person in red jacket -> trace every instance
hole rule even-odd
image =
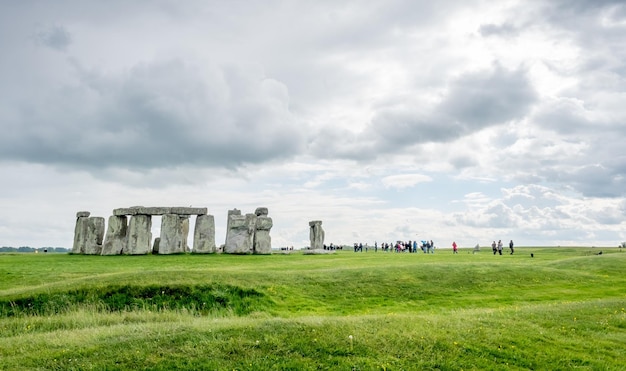
[[[458,253],[457,245],[455,241],[453,241],[452,245],[453,249],[453,253],[456,254]]]

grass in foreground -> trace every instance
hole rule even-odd
[[[1,368],[8,369],[257,369],[359,369],[366,370],[455,369],[623,369],[623,350],[626,346],[626,299],[624,292],[626,254],[603,248],[604,255],[593,255],[598,249],[578,248],[519,248],[514,256],[494,256],[484,252],[474,255],[462,250],[458,256],[442,250],[433,255],[342,252],[331,256],[278,255],[268,256],[193,256],[96,257],[63,255],[0,255],[0,346]],[[207,310],[206,302],[218,302]]]

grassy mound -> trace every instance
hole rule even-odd
[[[62,313],[85,307],[99,309],[103,311],[114,312],[138,310],[148,310],[155,311],[187,309],[204,315],[225,312],[240,316],[245,315],[268,306],[269,302],[265,295],[253,289],[246,289],[230,285],[164,286],[152,285],[148,286],[125,285],[119,286],[88,287],[64,292],[40,293],[25,297],[9,300],[0,300],[0,316],[31,315],[50,315]]]

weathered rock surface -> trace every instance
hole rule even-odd
[[[128,244],[127,231],[128,233],[128,219],[126,215],[119,216],[111,215],[108,220],[108,225],[101,254],[104,255],[121,255]]]
[[[230,212],[239,210],[231,210],[229,213],[228,221],[227,223],[228,227],[225,246],[224,249],[224,253],[235,254],[252,254],[254,251],[254,237],[256,229],[256,222],[257,216],[254,214],[239,215]]]
[[[271,245],[271,240],[270,231],[273,225],[272,218],[265,216],[261,215],[256,217],[256,223],[255,227],[256,229],[254,237],[254,254],[272,254]]]
[[[103,217],[89,217],[86,224],[87,226],[86,230],[85,239],[84,249],[83,253],[89,255],[100,255],[102,250],[102,244],[104,235],[105,227],[105,221]]]
[[[88,216],[77,216],[75,227],[73,244],[72,251],[73,254],[83,254],[85,250],[86,236],[87,232]]]
[[[90,213],[88,212],[77,212],[78,217],[76,221],[72,251],[75,254],[100,254],[102,250],[102,242],[104,234],[104,218],[100,217],[89,217]]]
[[[268,214],[268,208],[266,207],[259,207],[255,210],[255,214],[258,216],[267,216]]]
[[[129,216],[136,215],[137,213],[137,208],[119,208],[113,210],[113,215],[116,216],[123,216],[127,215]]]
[[[228,210],[227,215],[227,226],[226,228],[227,234],[230,229],[231,214],[232,215],[236,215],[241,216],[241,211],[235,208],[236,209],[231,210]],[[226,237],[228,238],[228,234]]]
[[[181,207],[172,207],[170,211],[170,213],[174,214],[185,215],[205,215],[209,212],[207,208],[203,208]]]
[[[322,221],[309,221],[310,231],[310,249],[313,250],[319,249],[323,250],[323,246],[325,234],[322,228]]]
[[[152,235],[151,231],[152,223],[151,216],[147,215],[135,215],[131,216],[128,228],[128,235],[127,246],[122,253],[129,255],[142,255],[149,254],[151,250]]]
[[[194,234],[193,253],[216,253],[215,234],[215,223],[213,215],[197,215],[194,230]]]
[[[176,214],[166,214],[162,216],[161,232],[159,246],[159,254],[171,254],[184,253],[190,251],[187,245],[187,241],[189,229],[189,218],[190,217]]]

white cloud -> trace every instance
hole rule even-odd
[[[419,183],[428,182],[432,181],[432,178],[426,175],[420,174],[398,174],[398,175],[385,176],[382,180],[383,185],[387,188],[403,188],[412,187]]]

